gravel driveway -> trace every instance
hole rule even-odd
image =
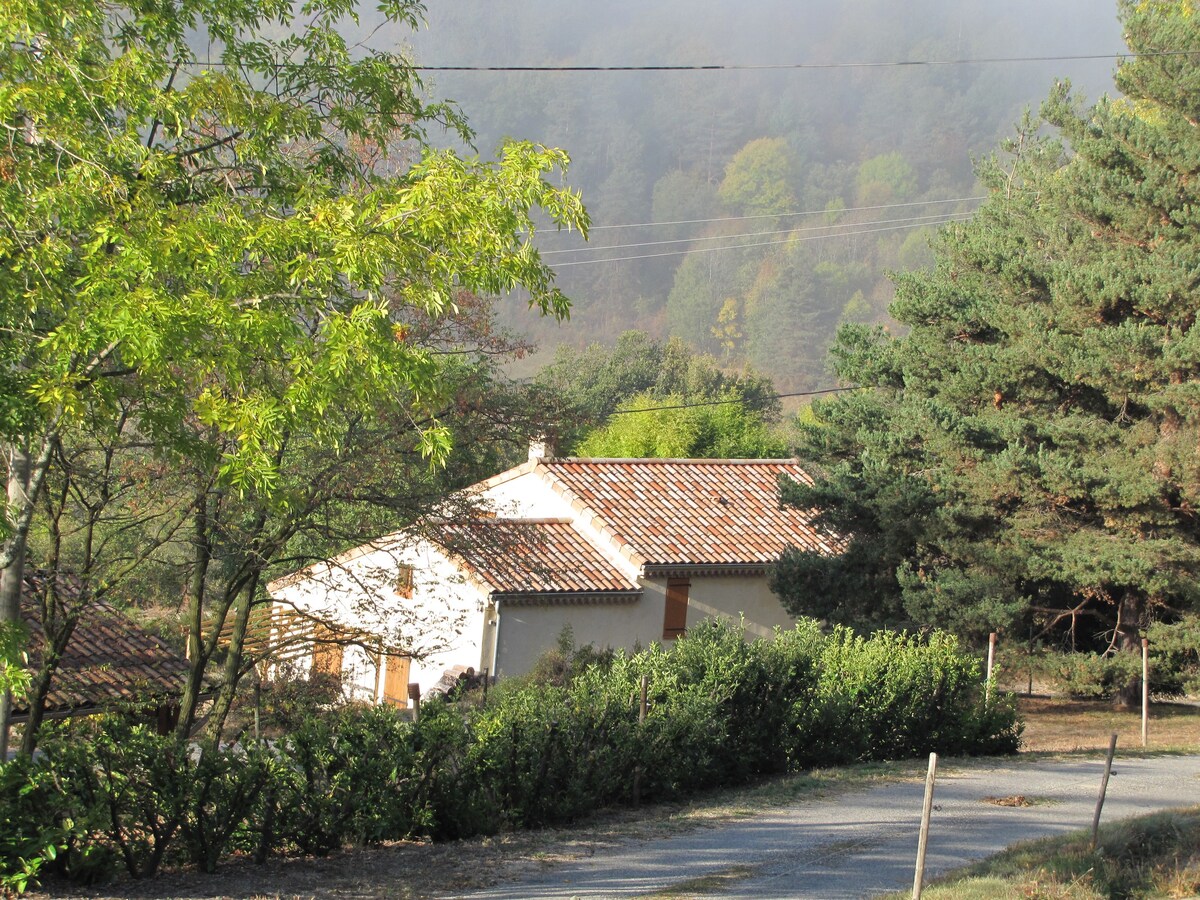
[[[516,881],[456,897],[478,900],[534,900],[538,898],[624,898],[655,894],[674,897],[769,898],[857,898],[911,887],[924,780],[882,786],[828,800],[807,801],[723,826],[671,838],[627,845],[587,859],[559,864]],[[1090,827],[1103,769],[1102,759],[1025,761],[939,771],[928,852],[927,877],[989,855],[1019,841]],[[1103,822],[1162,809],[1200,803],[1200,756],[1163,756],[1123,759],[1118,755],[1105,804]],[[983,798],[1022,795],[1035,804],[1027,807],[996,806]]]

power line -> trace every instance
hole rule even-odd
[[[833,213],[845,213],[880,210],[947,203],[957,203],[987,200],[987,195],[969,197],[914,201],[901,203],[865,206],[836,209],[809,210],[791,213],[732,216],[702,219],[655,222],[599,225],[590,226],[589,231],[657,226],[672,226],[694,224],[704,224],[767,218],[782,218],[817,215]]]
[[[685,243],[778,235],[805,232],[852,228],[864,225],[880,225],[905,222],[920,224],[942,224],[950,216],[970,215],[974,213],[945,213],[863,222],[806,226],[798,228],[752,233],[740,233],[721,235],[715,235],[611,245],[568,248],[539,251],[542,257],[555,254],[614,250]],[[940,221],[932,222],[926,221],[931,219]],[[836,233],[823,236],[837,236]]]
[[[922,67],[947,67],[951,66],[1113,60],[1191,56],[1199,55],[1200,51],[1185,50],[1143,52],[1115,52],[1091,54],[1032,56],[1022,57],[990,57],[932,60],[859,61],[818,63],[739,64],[691,64],[607,65],[414,65],[404,64],[408,70],[424,72],[567,73],[638,72],[729,71],[809,70]],[[234,63],[222,60],[182,61],[181,66],[188,68],[271,68],[302,67],[305,63],[278,61],[266,62],[258,61]],[[376,53],[394,55],[374,48],[367,48]]]
[[[748,397],[718,400],[631,409],[621,409],[614,411],[609,415],[616,415],[658,411],[685,409],[748,402]],[[812,396],[858,390],[858,387],[833,387],[799,392],[770,394],[766,396],[776,399],[781,399]]]
[[[611,65],[440,65],[415,65],[414,70],[430,72],[519,72],[536,73],[587,72],[644,72],[802,70],[920,67],[1049,62],[1114,60],[1197,55],[1197,50],[1138,52],[1115,52],[1094,54],[1029,56],[1025,57],[990,57],[934,60],[859,61],[822,63],[731,64],[695,64]]]
[[[556,270],[566,267],[599,263],[626,261],[718,251],[778,245],[878,233],[895,230],[946,224],[959,221],[965,221],[975,213],[950,213],[940,221],[933,222],[899,225],[833,234],[822,234],[776,241],[756,242],[746,244],[696,248],[630,256],[571,261],[554,264]]]

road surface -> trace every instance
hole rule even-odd
[[[770,898],[856,898],[911,888],[924,786],[924,780],[878,786],[830,799],[805,801],[723,826],[612,849],[599,856],[558,864],[519,880],[456,896],[473,900],[591,900],[640,897],[658,892],[671,897]],[[953,765],[938,773],[925,878],[992,854],[1016,842],[1090,827],[1103,771],[1102,758]],[[1102,822],[1162,809],[1200,803],[1200,756],[1119,757],[1109,784]],[[983,798],[1022,795],[1035,803],[1026,807],[999,807]]]

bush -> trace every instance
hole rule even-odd
[[[0,895],[22,894],[28,887],[36,885],[39,873],[46,864],[55,861],[65,848],[71,821],[58,819],[54,797],[57,792],[50,773],[22,757],[0,766]]]
[[[984,701],[977,664],[947,635],[916,636],[881,632],[866,639],[841,628],[826,636],[815,622],[804,622],[772,641],[745,641],[741,629],[714,621],[699,624],[667,650],[657,644],[637,653],[583,654],[564,651],[549,683],[526,680],[499,685],[485,703],[426,702],[414,724],[390,708],[346,707],[305,718],[279,741],[197,751],[116,718],[47,738],[44,764],[16,763],[0,771],[1,876],[15,888],[29,883],[49,860],[76,879],[103,874],[121,860],[132,876],[150,875],[164,860],[187,861],[211,872],[231,852],[263,859],[275,852],[325,853],[337,847],[419,836],[442,839],[567,822],[602,807],[670,797],[813,765],[920,755],[932,750],[954,754],[1015,751],[1019,729],[1011,703]],[[649,680],[647,715],[638,721],[641,678]]]
[[[1190,614],[1173,623],[1155,623],[1148,628],[1146,633],[1150,643],[1150,675],[1151,687],[1154,692],[1174,696],[1200,696],[1200,616]]]

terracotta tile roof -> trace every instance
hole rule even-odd
[[[779,479],[782,475],[810,484],[811,479],[794,460],[560,459],[542,459],[537,470],[585,516],[593,514],[592,522],[647,565],[752,565],[773,563],[786,544],[836,554],[842,547],[838,538],[813,528],[810,512],[780,505]]]
[[[188,664],[185,659],[152,634],[142,629],[109,604],[92,600],[86,613],[81,617],[66,647],[47,699],[47,712],[88,708],[178,694],[182,687]],[[31,663],[36,664],[45,639],[31,591],[40,590],[42,583],[39,574],[26,577],[26,589],[22,601],[22,615],[30,634],[29,648]],[[65,589],[78,592],[78,582],[64,578]],[[16,703],[15,712],[28,711]]]
[[[502,594],[631,592],[641,590],[565,520],[481,518],[433,523],[429,524],[429,535],[465,562],[494,592]]]

